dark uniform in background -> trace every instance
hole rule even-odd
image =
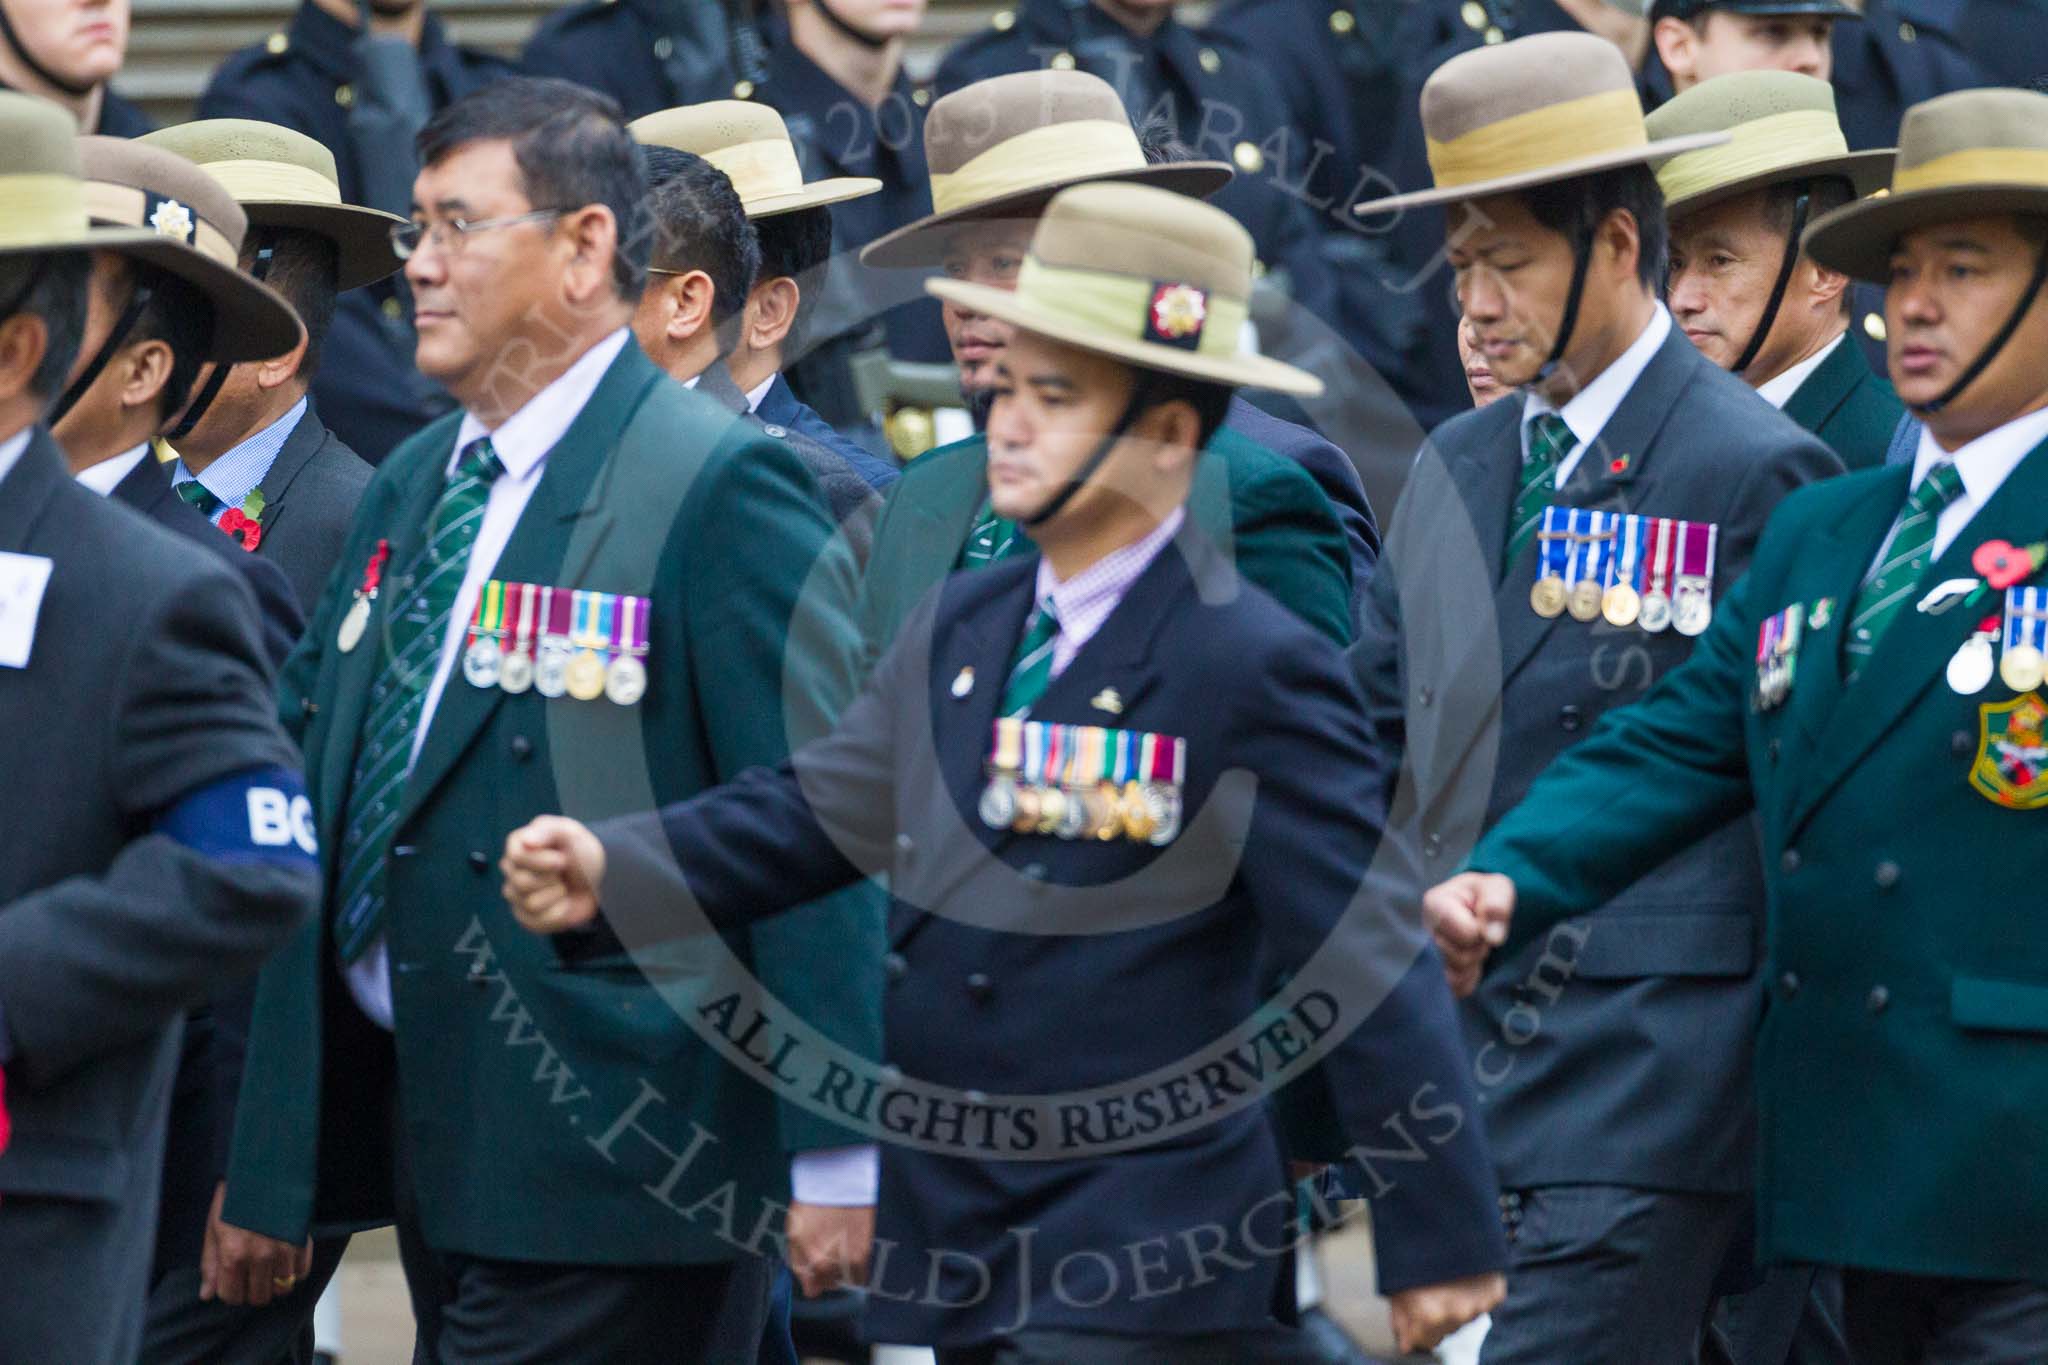
[[[757,28],[745,18],[736,20],[721,0],[588,0],[556,10],[539,24],[522,53],[522,65],[530,74],[561,77],[600,91],[619,102],[628,120],[682,105],[727,98],[752,99],[764,82],[762,42]]]
[[[366,189],[372,164],[413,155],[409,137],[379,140],[364,123],[351,119],[362,74],[357,31],[306,0],[286,30],[230,56],[210,81],[198,104],[197,117],[249,118],[282,124],[316,138],[334,152],[344,201],[404,213],[406,204],[379,203]],[[348,446],[374,465],[401,441],[452,406],[446,395],[416,372],[409,297],[399,276],[341,298],[313,395],[325,419]],[[450,43],[434,15],[428,13],[418,48],[418,69],[432,111],[518,68],[501,58]]]

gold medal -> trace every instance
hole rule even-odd
[[[570,660],[566,671],[565,682],[568,693],[572,698],[583,701],[594,700],[604,694],[607,670],[603,658],[593,651],[585,650],[578,653]]]
[[[1114,841],[1122,832],[1121,807],[1116,787],[1105,779],[1089,796],[1091,831],[1096,839],[1103,842]]]
[[[1602,599],[1602,614],[1608,623],[1620,629],[1633,625],[1639,617],[1641,609],[1641,598],[1634,588],[1624,583],[1617,583],[1607,589]]]
[[[2017,645],[2005,650],[1998,669],[2000,680],[2014,692],[2028,692],[2041,685],[2044,679],[2044,656],[2038,648],[2030,645]]]
[[[1568,609],[1572,618],[1586,624],[1601,617],[1602,595],[1598,582],[1583,580],[1573,586],[1569,595]]]
[[[1477,0],[1465,0],[1460,9],[1461,18],[1467,27],[1476,31],[1486,29],[1491,19],[1485,6]]]
[[[1568,594],[1562,579],[1555,577],[1545,577],[1537,580],[1531,590],[1530,599],[1532,608],[1538,615],[1547,619],[1558,617],[1566,609]]]
[[[1137,842],[1148,841],[1155,828],[1155,820],[1139,784],[1133,781],[1126,784],[1119,803],[1122,819],[1123,832],[1128,839]]]
[[[1040,791],[1036,786],[1018,786],[1015,793],[1014,814],[1011,826],[1013,831],[1021,834],[1034,832],[1037,828],[1040,805]]]
[[[360,642],[365,632],[371,614],[370,597],[358,594],[341,623],[337,636],[337,647],[344,653],[352,652]]]
[[[1050,835],[1056,832],[1065,816],[1066,798],[1060,788],[1048,786],[1039,789],[1039,816],[1035,831],[1042,835]]]

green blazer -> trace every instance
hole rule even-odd
[[[1199,462],[1189,504],[1189,517],[1235,560],[1238,570],[1306,622],[1341,645],[1352,639],[1350,557],[1342,527],[1327,497],[1300,465],[1227,427],[1216,432]],[[862,584],[860,623],[872,663],[884,652],[919,599],[952,571],[986,494],[986,439],[978,435],[923,455],[911,463],[885,503]]]
[[[1832,447],[1851,471],[1881,466],[1905,409],[1888,380],[1874,372],[1855,339],[1845,336],[1819,367],[1814,370],[1785,403],[1783,413]]]
[[[1764,1258],[1956,1277],[2048,1281],[2048,1164],[2048,942],[2040,903],[2048,825],[2048,778],[2033,784],[2034,810],[1995,801],[1975,785],[2020,701],[1997,679],[1977,695],[1958,695],[1943,681],[1946,664],[2001,597],[1932,614],[1904,609],[1853,684],[1844,684],[1839,652],[1855,592],[1906,498],[1910,471],[1899,466],[1820,482],[1791,495],[1769,523],[1748,574],[1733,587],[1691,657],[1636,704],[1611,712],[1585,742],[1566,752],[1476,849],[1470,864],[1512,877],[1519,895],[1508,949],[1602,901],[1685,845],[1751,809],[1759,818],[1768,885],[1766,1004],[1757,1041],[1760,1251]],[[2048,534],[2048,442],[2031,452],[1926,574],[1925,585],[1970,577],[1973,549],[1994,538],[2026,545]],[[1760,712],[1751,702],[1762,624],[1797,603],[1810,619],[1785,702]]]
[[[426,1239],[438,1251],[578,1264],[703,1262],[733,1258],[712,1217],[673,1212],[723,1190],[742,1243],[767,1199],[787,1201],[790,1153],[861,1140],[763,1084],[759,1066],[715,1053],[696,1009],[758,983],[825,1034],[867,1056],[879,1047],[883,904],[866,884],[792,915],[630,956],[607,934],[548,940],[519,929],[499,895],[498,855],[509,832],[544,811],[597,819],[664,806],[780,758],[834,715],[851,683],[853,565],[808,473],[790,449],[665,378],[630,341],[549,458],[494,577],[650,597],[648,692],[635,707],[479,689],[451,675],[402,798],[390,867],[388,935],[396,1035],[373,1026],[355,1006],[334,954],[332,879],[357,746],[385,661],[383,619],[441,488],[460,414],[433,424],[388,457],[367,489],[340,564],[280,680],[282,706],[302,741],[330,883],[323,918],[262,974],[228,1178],[228,1221],[292,1241],[312,1227],[362,1226],[390,1220],[394,1092]],[[387,538],[392,565],[361,644],[344,653],[336,634],[378,540]],[[784,1032],[772,1026],[748,1038],[744,1051],[770,1057]],[[704,1015],[739,1036],[752,1003]],[[798,618],[805,647],[784,649]]]

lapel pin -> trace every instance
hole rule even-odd
[[[1105,688],[1091,700],[1092,707],[1112,715],[1120,715],[1123,709],[1123,701],[1115,688]]]
[[[972,690],[975,675],[972,666],[962,667],[951,684],[951,695],[957,699],[965,698]]]
[[[1609,475],[1619,475],[1627,470],[1632,458],[1630,454],[1624,453],[1613,459],[1609,465]]]
[[[1917,604],[1917,611],[1928,614],[1938,614],[1947,610],[1960,598],[1978,587],[1978,579],[1958,577],[1944,581],[1928,592]]]
[[[1816,630],[1824,629],[1832,620],[1834,604],[1834,599],[1826,596],[1815,603],[1809,616],[1808,624],[1811,629]]]

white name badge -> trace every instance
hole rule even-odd
[[[41,604],[53,565],[49,558],[0,551],[0,667],[24,668],[28,665]]]

